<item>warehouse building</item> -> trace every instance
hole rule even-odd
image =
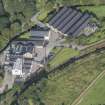
[[[49,19],[48,25],[47,23],[48,27],[49,27],[53,30],[62,34],[66,36],[71,36],[76,37],[82,34],[85,34],[84,29],[88,26],[89,28],[89,24],[90,20],[94,17],[93,16],[92,14],[88,12],[84,12],[84,13],[77,9],[76,9],[69,7],[62,7],[56,14],[50,21]],[[96,29],[95,27],[94,29]]]

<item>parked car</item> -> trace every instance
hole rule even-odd
[[[48,56],[48,60],[54,59],[52,58],[56,55],[55,54],[54,52],[50,52]]]

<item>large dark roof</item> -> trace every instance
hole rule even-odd
[[[49,35],[49,28],[47,27],[40,27],[36,25],[35,26],[34,25],[30,31],[30,34],[32,34],[28,37],[30,38],[24,39],[25,38],[21,39],[17,39],[13,41],[13,45],[14,44],[18,42],[23,43],[29,43],[29,42],[34,44],[36,46],[43,46],[44,40],[45,42],[45,37]]]
[[[42,39],[43,37],[48,35],[49,29],[48,27],[40,27],[36,25],[33,27],[32,26],[31,33],[32,39],[38,39],[39,38],[40,40],[40,36]]]
[[[83,28],[86,27],[89,21],[92,16],[90,13],[86,12],[83,13],[79,10],[69,7],[64,7],[60,9],[54,17],[50,20],[48,24],[54,28],[58,29],[60,31],[65,34],[69,35],[73,35],[74,36],[78,35],[78,33],[80,33]]]

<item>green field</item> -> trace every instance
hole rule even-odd
[[[83,97],[83,101],[78,105],[101,105],[99,104],[104,105],[105,103],[105,75],[102,79],[98,80],[94,86],[89,90],[88,91],[88,92],[84,98]]]
[[[41,99],[45,105],[70,105],[80,94],[93,80],[100,73],[105,69],[105,54],[103,55],[93,55],[89,57],[84,59],[85,60],[80,60],[80,61],[65,68],[61,68],[64,70],[60,72],[55,74],[50,75],[46,81],[46,85],[41,89],[40,95]]]
[[[99,5],[95,6],[84,6],[79,8],[83,11],[89,10],[88,11],[93,13],[97,15],[96,16],[100,18],[105,17],[105,11],[104,13],[105,9],[105,5],[97,6]],[[100,11],[101,11],[101,12],[100,13]]]
[[[49,63],[51,66],[51,67],[55,67],[56,66],[63,63],[69,59],[75,56],[79,55],[79,51],[73,50],[75,49],[68,48],[64,48],[60,49],[58,48],[55,50],[52,51],[55,52],[56,55],[55,56]]]
[[[32,33],[28,32],[26,33],[25,33],[21,36],[18,38],[23,39],[29,39],[31,35],[31,34]]]

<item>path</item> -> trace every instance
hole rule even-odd
[[[79,105],[81,101],[82,101],[84,96],[86,95],[88,91],[96,82],[102,78],[103,78],[104,75],[105,77],[105,70],[99,74],[88,87],[83,91],[80,95],[71,105]]]

